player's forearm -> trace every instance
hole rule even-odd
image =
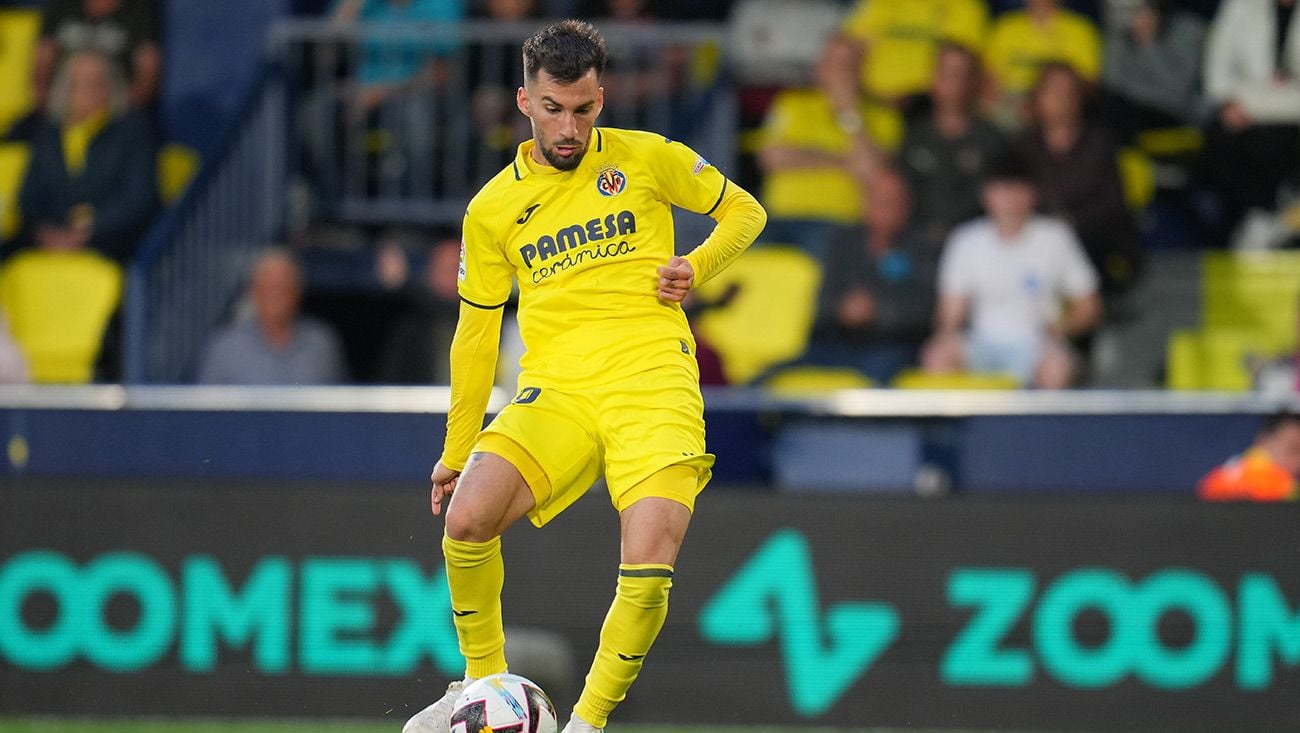
[[[483,422],[495,375],[503,308],[483,309],[461,302],[459,318],[450,353],[451,381],[451,404],[448,416],[442,463],[453,471],[463,469]]]
[[[709,237],[686,256],[694,271],[696,285],[704,282],[723,269],[746,249],[761,233],[767,221],[767,213],[753,196],[729,180],[721,200],[711,215],[718,223]]]

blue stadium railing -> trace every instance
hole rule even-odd
[[[285,157],[267,152],[282,150],[287,133],[284,117],[285,78],[279,66],[270,63],[249,95],[236,124],[178,202],[164,214],[147,235],[129,271],[125,302],[123,381],[131,384],[184,382],[206,334],[228,308],[238,289],[251,256],[274,238],[281,222],[283,198],[274,194],[284,179]]]

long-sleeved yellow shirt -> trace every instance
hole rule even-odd
[[[516,281],[520,290],[518,317],[526,352],[521,361],[520,386],[579,390],[694,357],[694,341],[680,305],[657,298],[657,267],[667,263],[675,252],[672,206],[712,216],[718,223],[710,237],[686,255],[700,284],[734,260],[761,232],[767,216],[756,200],[687,146],[647,132],[595,128],[581,164],[573,171],[561,171],[531,161],[532,140],[522,144],[513,163],[485,185],[471,202],[465,218],[460,277],[461,311],[451,351],[452,400],[442,463],[455,471],[463,468],[482,425],[496,364],[502,309]]]

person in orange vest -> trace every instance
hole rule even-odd
[[[1245,453],[1234,457],[1205,476],[1198,486],[1198,495],[1206,501],[1295,501],[1298,497],[1297,478],[1300,474],[1300,413],[1282,411],[1266,418],[1254,443]]]

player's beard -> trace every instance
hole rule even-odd
[[[580,146],[570,157],[561,156],[556,153],[553,146],[548,148],[538,140],[536,144],[549,164],[558,170],[569,171],[577,168],[585,155],[586,147],[576,140],[558,140],[554,145],[571,145]]]

